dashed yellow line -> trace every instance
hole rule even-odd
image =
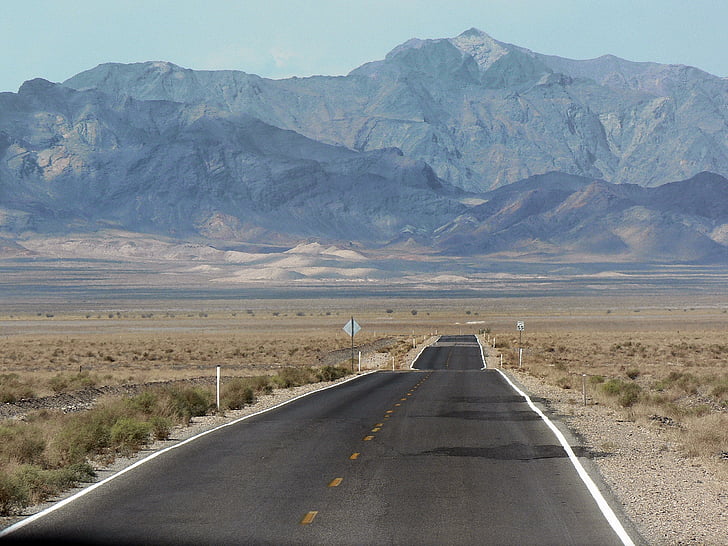
[[[376,427],[372,429],[372,430],[370,431],[375,433],[380,431],[381,429],[381,427]]]
[[[359,452],[354,452],[349,458],[350,460],[354,460],[358,459],[358,458],[360,454]]]
[[[344,478],[339,477],[334,479],[328,484],[328,487],[337,487],[342,483],[343,479]]]
[[[309,511],[303,518],[300,523],[302,525],[307,525],[312,523],[318,513],[318,511]]]
[[[368,435],[363,438],[363,441],[369,441],[373,439],[375,437],[372,435]]]

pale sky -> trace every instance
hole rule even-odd
[[[450,38],[474,26],[501,41],[515,44],[542,53],[583,60],[610,53],[629,60],[691,65],[722,77],[728,76],[728,1],[724,0],[314,0],[14,0],[3,0],[0,5],[0,49],[2,56],[0,91],[16,91],[23,81],[37,77],[59,82],[102,63],[164,60],[192,69],[235,69],[272,78],[319,74],[340,76],[369,61],[382,59],[391,49],[411,38]]]

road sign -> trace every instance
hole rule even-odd
[[[354,365],[354,337],[357,332],[361,329],[360,325],[359,325],[352,316],[350,320],[344,325],[343,329],[347,334],[351,336],[351,360],[352,372]]]
[[[352,318],[344,325],[343,330],[349,335],[353,337],[362,327]]]
[[[516,326],[518,331],[522,331],[521,332],[525,330],[525,325],[523,321],[517,321]]]

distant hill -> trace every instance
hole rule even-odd
[[[429,164],[440,178],[470,191],[484,191],[538,174],[559,171],[614,182],[653,186],[691,177],[705,170],[728,176],[728,81],[689,66],[631,62],[608,55],[592,60],[579,61],[544,55],[498,41],[474,28],[452,39],[410,40],[391,51],[385,59],[365,64],[344,77],[319,77],[270,80],[236,71],[192,71],[167,63],[105,64],[69,79],[64,85],[78,89],[97,89],[120,100],[130,97],[142,100],[167,100],[192,105],[205,105],[237,113],[246,113],[276,127],[293,130],[314,140],[362,151],[393,147]]]
[[[656,188],[648,188],[626,184],[620,185],[558,173],[549,173],[506,186],[485,194],[488,200],[437,231],[437,246],[468,255],[525,253],[567,257],[578,260],[598,256],[628,258],[632,261],[697,262],[725,262],[727,257],[728,227],[728,179],[711,173],[701,173],[689,180],[667,184]]]
[[[403,156],[397,148],[359,152],[310,140],[292,131],[279,129],[247,115],[167,101],[141,101],[130,99],[120,102],[98,91],[80,92],[41,80],[28,81],[17,94],[0,95],[3,164],[0,226],[11,232],[93,231],[107,227],[186,238],[200,236],[211,239],[294,243],[302,238],[355,239],[383,245],[404,230],[427,234],[467,207],[458,201],[466,193],[440,180],[426,163]]]
[[[564,260],[701,263],[725,263],[728,256],[728,81],[689,67],[630,62],[608,56],[585,62],[542,55],[497,41],[474,28],[453,39],[407,41],[382,59],[362,66],[347,76],[270,80],[236,71],[193,71],[163,62],[101,65],[58,85],[38,78],[27,82],[15,93],[0,93],[0,257],[48,256],[121,257],[125,259],[200,260],[242,263],[239,280],[344,277],[386,278],[397,273],[396,260],[406,258],[441,263],[452,257]],[[277,256],[247,253],[247,248],[264,248]],[[455,259],[447,273],[458,272]]]

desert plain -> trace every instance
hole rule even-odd
[[[223,286],[197,278],[145,272],[120,273],[123,282],[95,274],[93,267],[52,274],[43,269],[9,266],[0,285],[0,393],[6,406],[23,399],[41,398],[84,389],[197,379],[211,380],[220,365],[223,377],[269,375],[289,367],[351,366],[351,338],[341,329],[353,317],[363,327],[354,337],[355,353],[362,352],[364,368],[408,369],[413,348],[440,334],[478,334],[488,354],[488,366],[502,367],[577,438],[647,542],[658,544],[720,544],[725,537],[728,502],[728,293],[721,268],[652,268],[624,273],[531,272],[523,275],[498,275],[472,283],[412,280],[408,282],[316,285],[261,283],[243,286]],[[523,333],[516,329],[517,320],[526,324]]]

